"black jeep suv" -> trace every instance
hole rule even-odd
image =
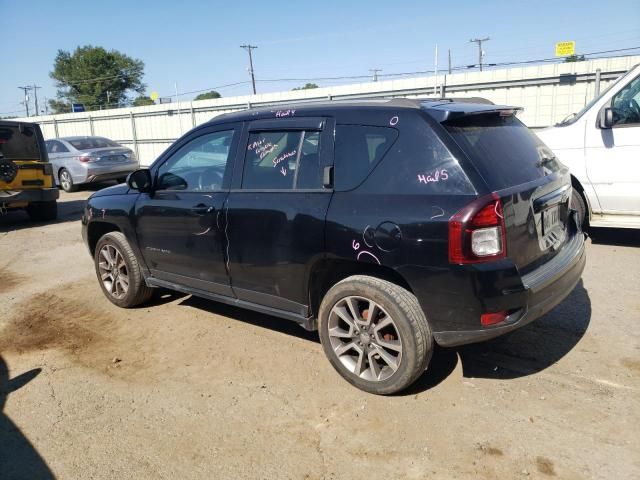
[[[333,366],[347,381],[368,392],[387,395],[405,388],[427,369],[435,343],[448,347],[492,338],[529,323],[562,301],[578,282],[585,264],[584,239],[570,204],[572,190],[569,172],[540,140],[515,117],[517,109],[480,102],[441,100],[387,100],[296,105],[285,108],[249,110],[220,116],[186,134],[163,153],[150,168],[133,172],[124,184],[93,193],[83,214],[83,236],[95,261],[97,277],[106,297],[120,307],[132,307],[148,300],[154,287],[163,287],[289,319],[308,329],[318,329],[323,348]]]

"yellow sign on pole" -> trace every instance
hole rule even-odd
[[[555,56],[568,56],[575,55],[575,41],[566,41],[562,42],[555,43]]]
[[[150,95],[150,97],[153,101],[157,100],[159,96],[157,92],[156,91],[152,91]]]

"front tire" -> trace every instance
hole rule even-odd
[[[356,275],[339,282],[327,292],[320,306],[319,319],[320,338],[324,351],[330,362],[340,375],[353,385],[369,393],[384,395],[396,393],[408,387],[425,371],[431,358],[434,346],[433,337],[426,318],[415,296],[404,288],[390,282],[373,277]]]
[[[54,199],[53,201],[39,202],[33,202],[28,205],[26,209],[27,213],[32,221],[51,221],[57,219],[57,203]]]
[[[152,296],[153,289],[146,285],[140,266],[136,257],[125,237],[121,232],[111,232],[102,236],[95,247],[94,262],[96,274],[104,294],[111,302],[120,307],[131,308],[142,304]]]
[[[580,227],[583,229],[588,226],[587,223],[588,222],[587,215],[587,209],[585,201],[580,192],[574,187],[573,194],[571,198],[570,208],[576,211],[576,218]]]
[[[59,183],[62,189],[66,192],[73,192],[77,191],[78,187],[74,185],[72,177],[68,170],[63,168],[59,174]]]

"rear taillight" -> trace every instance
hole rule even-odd
[[[79,161],[83,163],[87,163],[96,161],[97,159],[96,157],[89,155],[83,155],[79,157]]]
[[[503,214],[502,203],[498,195],[494,193],[477,199],[453,215],[449,221],[449,262],[455,264],[462,264],[479,263],[504,258],[506,254],[506,233]]]

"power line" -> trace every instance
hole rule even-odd
[[[244,49],[248,52],[249,57],[249,61],[250,67],[249,67],[252,83],[253,88],[253,92],[254,96],[256,93],[256,88],[254,72],[252,57],[252,50],[258,48],[257,46],[256,46],[248,44],[244,45],[239,46]]]

